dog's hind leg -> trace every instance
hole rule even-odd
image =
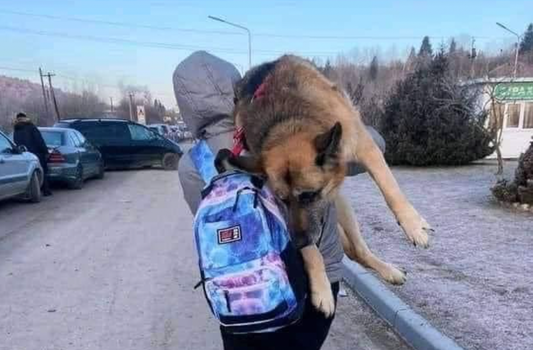
[[[309,285],[311,301],[313,305],[327,317],[331,317],[334,313],[335,309],[335,303],[330,283],[326,274],[323,258],[316,245],[312,244],[301,249],[304,265],[309,281]]]
[[[373,269],[386,281],[392,284],[403,284],[406,280],[406,274],[396,267],[381,260],[370,251],[360,232],[359,226],[354,213],[350,205],[342,195],[338,194],[335,199],[335,203],[337,211],[339,233],[345,254],[352,260],[356,261],[362,265]]]
[[[416,246],[420,246],[426,248],[429,246],[429,240],[428,233],[431,229],[430,225],[423,219],[406,198],[399,187],[381,152],[368,133],[364,130],[360,135],[355,152],[356,160],[366,168],[382,193],[389,207],[394,214],[397,221],[404,231],[409,240]]]

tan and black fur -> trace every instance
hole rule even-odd
[[[235,109],[236,126],[243,127],[249,156],[232,157],[229,152],[223,152],[219,158],[226,166],[231,166],[266,175],[269,184],[276,194],[288,204],[290,216],[289,223],[303,254],[305,267],[309,277],[312,303],[328,317],[334,312],[334,302],[322,257],[315,244],[320,232],[322,218],[328,202],[334,201],[338,211],[339,230],[345,253],[350,258],[377,271],[388,282],[401,285],[405,280],[405,274],[394,266],[382,261],[371,252],[362,237],[354,214],[347,201],[337,192],[346,174],[347,162],[356,161],[366,168],[381,191],[389,207],[410,241],[415,245],[427,247],[429,226],[404,196],[378,148],[362,123],[359,113],[344,93],[325,77],[307,61],[295,56],[284,56],[276,61],[264,64],[248,72],[236,88]],[[258,96],[253,97],[260,87],[265,92]]]

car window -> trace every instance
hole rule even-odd
[[[12,144],[11,143],[7,138],[0,134],[0,153],[9,153],[13,148]]]
[[[48,147],[58,147],[62,145],[63,145],[64,140],[63,139],[63,134],[62,132],[54,131],[45,131],[41,130],[41,134],[45,142]]]
[[[112,141],[124,139],[129,139],[129,133],[125,123],[121,122],[92,122],[90,123],[82,123],[76,124],[75,128],[83,134],[88,140],[105,141]]]
[[[81,147],[82,144],[76,132],[69,132],[69,137],[71,138],[72,144],[76,147]]]
[[[155,137],[154,133],[147,128],[139,125],[133,124],[128,124],[128,127],[130,131],[132,140],[139,141],[153,140]]]
[[[78,131],[74,131],[75,136],[78,138],[81,143],[81,145],[85,145],[87,141],[83,135],[79,132]]]

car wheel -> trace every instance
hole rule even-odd
[[[179,155],[174,153],[167,153],[163,156],[162,161],[162,167],[166,170],[177,170],[179,161]]]
[[[82,189],[84,184],[83,173],[83,168],[80,166],[78,166],[75,180],[70,183],[69,186],[72,189]]]
[[[105,175],[105,166],[103,161],[102,161],[99,166],[98,172],[96,176],[96,179],[103,179]]]
[[[42,195],[40,186],[39,175],[37,171],[34,171],[31,178],[30,183],[28,187],[27,193],[27,197],[31,203],[37,203],[41,201]]]

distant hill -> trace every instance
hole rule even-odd
[[[27,80],[0,75],[0,98],[10,100],[14,99],[19,100],[24,100],[28,98],[37,94],[42,96],[42,90],[40,85]]]
[[[14,117],[18,112],[26,112],[39,126],[48,126],[54,123],[55,119],[55,114],[53,110],[50,94],[46,88],[46,92],[49,99],[49,112],[47,115],[44,103],[41,85],[28,80],[0,75],[0,129],[6,131],[10,131]],[[70,117],[81,116],[89,117],[95,115],[101,115],[106,109],[105,104],[93,93],[84,91],[80,94],[65,92],[55,87],[55,93],[58,103],[61,115]]]
[[[17,112],[22,111],[30,115],[41,124],[47,125],[52,122],[51,116],[46,116],[44,105],[41,85],[28,80],[0,75],[0,129],[9,130],[13,119]],[[64,94],[60,89],[56,89],[56,95],[60,96]]]

